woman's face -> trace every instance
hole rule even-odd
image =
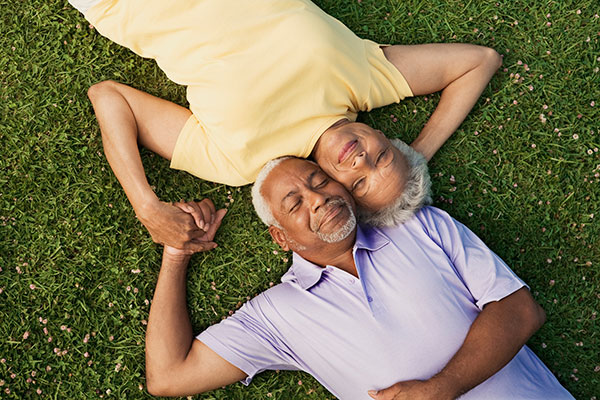
[[[326,173],[339,182],[350,192],[359,206],[372,210],[378,210],[390,204],[401,195],[408,175],[408,163],[404,156],[385,136],[382,132],[361,123],[348,122],[331,128],[324,133],[316,144],[313,156],[318,164]]]

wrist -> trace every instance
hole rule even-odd
[[[141,220],[147,220],[153,217],[156,213],[161,203],[161,202],[156,195],[152,194],[152,196],[148,196],[134,205],[134,210],[137,217]]]
[[[165,246],[163,252],[163,265],[169,264],[170,265],[175,265],[180,267],[183,266],[187,267],[188,264],[191,259],[192,255],[184,253],[181,250],[169,247],[170,246]]]
[[[426,381],[434,388],[434,390],[437,394],[436,398],[443,399],[455,399],[464,393],[461,386],[459,384],[458,378],[453,376],[449,376],[442,371]]]

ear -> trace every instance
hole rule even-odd
[[[274,241],[285,251],[289,251],[289,245],[287,237],[285,233],[281,228],[272,225],[270,226],[269,227],[269,232]]]

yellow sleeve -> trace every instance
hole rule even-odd
[[[199,178],[209,181],[226,184],[232,186],[240,186],[252,183],[246,179],[235,169],[234,165],[215,143],[211,141],[200,121],[193,115],[191,115],[180,133],[176,143],[171,162],[170,167],[176,169],[183,170]]]
[[[366,98],[366,104],[358,111],[369,111],[376,108],[399,102],[406,97],[412,97],[413,94],[405,78],[395,66],[386,58],[380,45],[369,40],[364,40],[367,59],[369,64],[370,78],[371,79],[368,96]]]

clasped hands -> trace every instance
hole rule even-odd
[[[182,201],[172,204],[158,201],[149,210],[137,216],[149,232],[154,242],[165,245],[165,252],[169,248],[177,253],[190,255],[195,253],[214,249],[217,245],[213,240],[216,233],[227,210],[223,209],[217,210],[210,199],[204,199],[198,202],[194,201]]]

